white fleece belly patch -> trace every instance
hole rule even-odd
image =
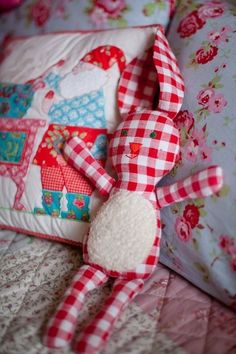
[[[107,269],[121,272],[131,270],[144,261],[149,254],[155,239],[156,233],[156,214],[152,204],[142,196],[134,192],[120,191],[111,197],[101,208],[92,223],[88,239],[88,252],[90,261],[99,265]]]

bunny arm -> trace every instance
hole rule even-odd
[[[111,177],[92,155],[89,150],[84,141],[77,137],[73,137],[65,143],[64,150],[64,154],[69,164],[76,168],[79,172],[87,177],[93,185],[97,188],[101,195],[105,196],[109,196],[111,190],[116,183],[115,179]]]
[[[161,209],[173,203],[180,202],[184,200],[189,198],[193,199],[200,198],[204,198],[218,192],[223,184],[223,172],[220,166],[211,166],[183,180],[177,182],[169,186],[157,187],[156,191],[157,203]]]

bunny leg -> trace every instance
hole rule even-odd
[[[75,344],[75,352],[79,354],[94,354],[100,352],[105,346],[107,342],[112,331],[114,325],[119,316],[125,308],[138,293],[139,293],[143,286],[144,282],[142,279],[127,280],[123,279],[117,279],[114,284],[113,288],[112,293],[108,298],[105,303],[102,309],[96,316],[92,321],[84,330]]]
[[[86,294],[90,291],[105,283],[109,278],[102,272],[88,265],[83,265],[74,277],[72,282],[70,286],[67,290],[62,301],[56,311],[56,312],[49,322],[44,337],[44,343],[47,347],[56,348],[60,348],[66,345],[71,339],[74,333],[75,327],[77,322],[77,318],[80,310],[83,305]]]

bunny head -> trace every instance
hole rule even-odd
[[[153,191],[159,180],[173,168],[179,151],[179,132],[174,126],[173,122],[170,118],[150,112],[145,111],[145,113],[140,112],[131,114],[119,125],[112,138],[109,145],[109,154],[113,166],[116,171],[118,179],[116,186],[119,189],[123,189],[131,191],[137,191],[143,193],[149,193]]]
[[[113,166],[116,171],[118,179],[116,186],[117,189],[140,192],[146,194],[153,192],[155,186],[163,176],[167,174],[174,166],[179,150],[179,132],[174,125],[173,119],[181,108],[183,99],[184,87],[182,78],[174,56],[163,33],[159,30],[156,35],[154,47],[146,51],[142,57],[136,58],[126,67],[121,76],[118,89],[118,104],[121,116],[123,120],[114,133],[109,146],[109,155]],[[158,102],[157,109],[153,109],[153,103],[158,94]]]

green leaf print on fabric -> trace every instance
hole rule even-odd
[[[0,163],[5,163],[18,164],[20,163],[23,156],[24,149],[27,136],[28,135],[24,132],[18,132],[0,131]]]

